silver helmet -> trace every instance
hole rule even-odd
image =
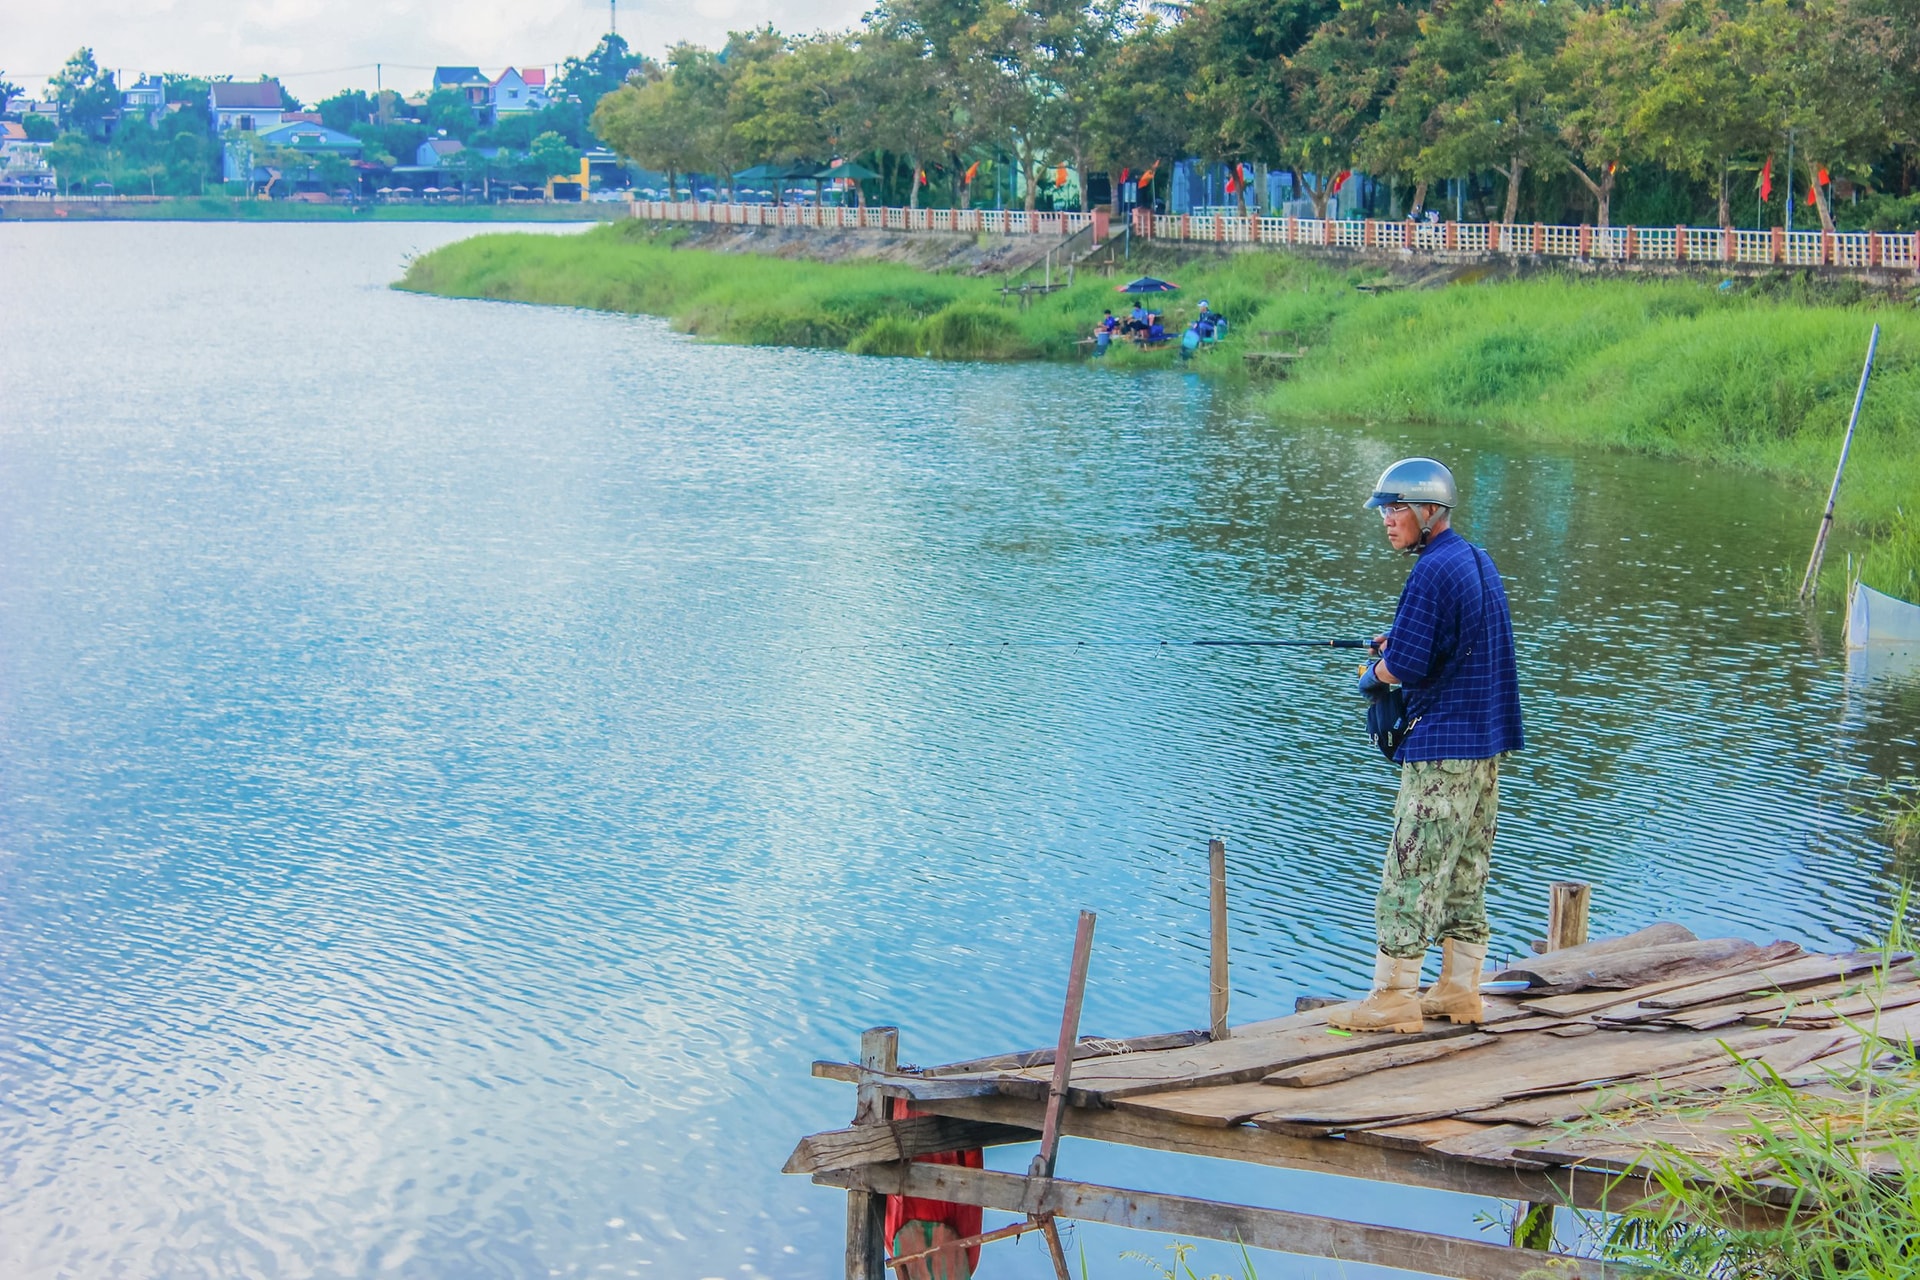
[[[1430,504],[1444,507],[1450,512],[1457,504],[1456,486],[1451,472],[1445,465],[1433,459],[1416,457],[1397,461],[1382,473],[1365,505],[1368,510],[1396,504]]]

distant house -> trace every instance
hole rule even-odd
[[[319,112],[294,111],[283,112],[282,119],[283,124],[303,123],[312,124],[321,124],[325,121]]]
[[[209,90],[209,111],[215,136],[236,130],[262,133],[281,126],[285,112],[285,102],[280,86],[272,79],[255,82],[214,82]]]
[[[0,195],[15,196],[55,195],[55,175],[46,162],[45,151],[50,144],[25,141],[22,126],[9,122],[0,126]]]
[[[121,93],[121,110],[124,118],[130,118],[137,115],[145,118],[150,127],[157,127],[167,113],[167,106],[164,83],[160,77],[143,74],[136,83]]]
[[[445,168],[452,157],[465,150],[464,144],[454,139],[434,138],[421,143],[417,150],[415,164],[420,167],[436,169]]]
[[[542,110],[548,105],[544,69],[530,68],[522,71],[509,67],[493,81],[491,102],[495,118],[504,115]]]
[[[469,105],[478,113],[485,113],[491,105],[492,83],[474,66],[460,67],[442,66],[435,69],[432,82],[432,90],[436,92],[445,89],[452,89],[463,93]]]

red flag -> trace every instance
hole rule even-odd
[[[1806,191],[1805,202],[1808,206],[1818,206],[1818,188],[1810,185]]]
[[[1066,186],[1068,178],[1068,170],[1066,166],[1062,165],[1057,167],[1055,178],[1055,186],[1063,188]]]
[[[1151,166],[1140,176],[1139,185],[1144,188],[1150,185],[1153,179],[1157,165]]]
[[[1760,174],[1759,183],[1759,195],[1762,202],[1770,200],[1773,184],[1773,158],[1769,155]]]
[[[977,174],[980,162],[974,161],[966,171],[963,178],[963,182],[970,185],[974,180]]]
[[[1234,194],[1240,189],[1240,180],[1237,168],[1230,171],[1225,181],[1225,192],[1230,195]]]
[[[1351,175],[1351,170],[1342,170],[1334,179],[1330,189],[1334,193],[1338,193],[1343,187]]]
[[[1120,172],[1119,181],[1123,186],[1128,181],[1130,174],[1130,169],[1124,167]]]
[[[1823,167],[1818,169],[1818,183],[1822,186],[1830,185],[1830,180],[1829,171]]]
[[[917,170],[917,181],[919,185],[929,185],[927,175],[924,169]]]

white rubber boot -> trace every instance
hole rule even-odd
[[[1421,958],[1399,959],[1383,953],[1377,953],[1373,989],[1365,1000],[1335,1007],[1329,1015],[1328,1025],[1346,1030],[1412,1033],[1422,1031],[1424,1022],[1419,993]]]
[[[1487,949],[1487,944],[1468,944],[1450,938],[1442,940],[1443,956],[1441,976],[1422,996],[1420,1002],[1425,1017],[1436,1019],[1445,1018],[1455,1023],[1478,1024],[1484,1020],[1483,1005],[1479,988]]]

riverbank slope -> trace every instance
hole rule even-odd
[[[1289,377],[1259,393],[1274,416],[1437,426],[1473,424],[1548,440],[1600,445],[1760,470],[1821,493],[1830,476],[1871,324],[1883,324],[1880,356],[1848,476],[1844,512],[1852,524],[1886,535],[1869,555],[1867,580],[1911,599],[1920,594],[1920,536],[1903,514],[1920,484],[1920,323],[1909,311],[1853,286],[1817,286],[1789,276],[1725,285],[1685,279],[1593,279],[1551,272],[1517,279],[1460,278],[1437,288],[1392,288],[1377,268],[1348,268],[1278,253],[1244,253],[1165,265],[1136,254],[1127,270],[1170,274],[1183,288],[1161,298],[1177,326],[1203,296],[1234,323],[1230,339],[1203,352],[1193,368],[1239,378],[1246,350],[1300,350]],[[416,258],[398,287],[445,296],[510,300],[666,316],[682,331],[720,341],[964,359],[1074,359],[1103,309],[1126,302],[1109,277],[1083,272],[1072,287],[1024,299],[1001,293],[1002,281],[879,262],[828,263],[680,248],[684,233],[624,222],[575,237],[483,235]],[[1177,352],[1117,349],[1107,363],[1116,368],[1172,364]]]

